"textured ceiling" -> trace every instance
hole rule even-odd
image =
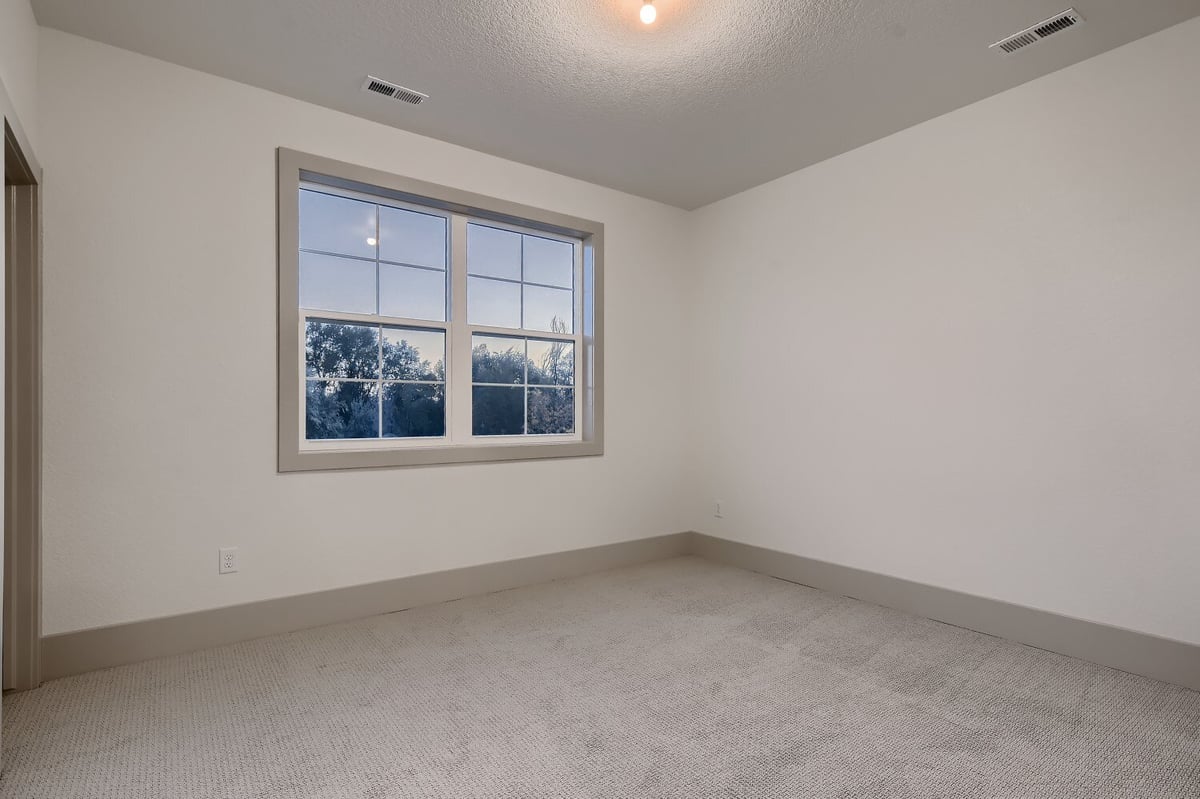
[[[637,21],[641,0],[203,0],[33,0],[39,23],[468,147],[688,208],[704,205],[1200,14],[1200,0],[1081,0],[1075,5],[1088,22],[1007,58],[987,50],[987,44],[1062,11],[1071,0],[657,0],[658,22],[649,28]],[[417,108],[359,92],[367,73],[428,93],[433,99]]]

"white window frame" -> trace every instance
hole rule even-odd
[[[278,468],[280,472],[500,461],[602,455],[603,451],[602,328],[603,224],[283,148],[277,150],[278,186]],[[301,188],[314,188],[330,193],[442,216],[448,220],[448,306],[446,322],[300,309],[299,297],[299,195]],[[309,318],[446,331],[446,435],[440,438],[325,440],[307,440],[305,433],[305,326]],[[468,324],[466,234],[470,222],[579,244],[575,247],[574,318],[570,335]],[[575,431],[571,433],[506,436],[473,436],[471,406],[473,387],[470,352],[473,334],[573,342],[575,350]]]

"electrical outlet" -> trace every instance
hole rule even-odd
[[[238,572],[239,568],[239,559],[238,548],[235,547],[219,548],[219,574],[226,574]]]
[[[714,515],[715,518],[723,518],[723,502],[720,500],[716,500],[715,504]]]

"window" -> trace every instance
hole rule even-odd
[[[602,225],[282,149],[279,153],[279,467],[281,471],[390,466],[590,455],[602,453],[601,324]]]

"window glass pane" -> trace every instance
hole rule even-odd
[[[386,316],[437,321],[446,321],[446,272],[391,265],[380,263],[379,270],[380,315]]]
[[[472,339],[472,380],[478,383],[524,383],[525,340],[517,338],[495,337],[475,335]]]
[[[379,327],[367,325],[311,320],[306,323],[306,373],[308,377],[376,379],[379,375]]]
[[[299,200],[300,249],[319,251],[374,259],[376,255],[375,239],[377,235],[376,208],[374,204],[344,198],[309,190],[301,190]]]
[[[445,333],[440,331],[385,327],[382,334],[383,379],[391,380],[445,381]]]
[[[570,433],[574,431],[574,388],[534,388],[530,387],[528,398],[528,434],[549,434]]]
[[[446,268],[446,220],[442,217],[383,206],[379,206],[379,259],[442,269]]]
[[[467,258],[468,274],[505,278],[513,280],[521,280],[521,235],[517,233],[472,223],[468,225]]]
[[[563,333],[573,333],[573,291],[567,290],[524,285],[524,329]]]
[[[468,323],[475,325],[482,325],[495,327],[520,328],[521,314],[521,285],[482,278],[472,277],[468,279]]]
[[[440,385],[401,383],[384,383],[382,402],[382,428],[384,437],[439,437],[445,435],[445,418],[444,387]]]
[[[524,387],[488,386],[474,386],[473,391],[473,434],[477,436],[504,435],[521,435],[524,431]]]
[[[524,240],[524,281],[568,288],[573,288],[574,256],[573,247],[570,243],[533,236],[525,235]]]
[[[299,256],[300,272],[300,306],[304,308],[355,313],[374,314],[376,310],[376,264],[372,261],[365,261],[301,252]]]
[[[379,429],[378,383],[372,382],[309,380],[306,386],[306,438],[314,439],[377,438]]]
[[[570,342],[555,341],[536,339],[529,339],[527,344],[528,370],[528,384],[574,385],[574,344]]]

